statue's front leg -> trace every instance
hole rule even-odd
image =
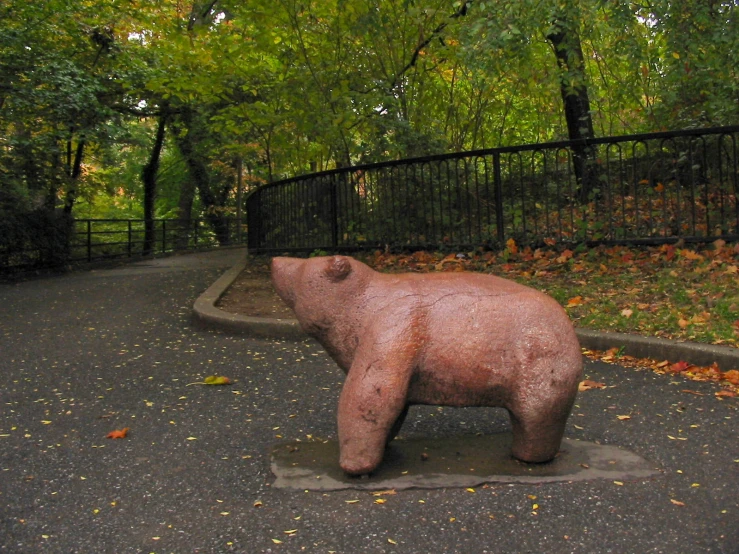
[[[412,360],[393,348],[394,352],[383,352],[378,360],[378,352],[369,353],[372,357],[357,355],[346,378],[340,398],[338,410],[338,430],[340,449],[340,465],[345,472],[352,475],[367,474],[374,470],[382,460],[391,429],[406,408],[407,393],[412,369]]]

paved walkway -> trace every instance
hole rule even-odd
[[[567,437],[621,446],[653,462],[663,472],[659,477],[615,483],[610,480],[543,484],[400,491],[379,497],[363,491],[307,492],[273,488],[268,452],[277,441],[335,437],[335,408],[343,376],[321,349],[311,343],[237,337],[191,326],[193,301],[243,255],[241,249],[155,260],[111,270],[96,270],[0,287],[0,551],[15,553],[241,552],[564,553],[739,553],[739,415],[736,401],[714,399],[715,386],[587,361],[586,376],[609,387],[581,393],[568,426]],[[413,408],[401,435],[414,437],[496,433],[508,427],[502,410]],[[236,382],[230,387],[186,386],[211,374],[227,375]],[[105,439],[110,430],[130,427],[126,440]]]

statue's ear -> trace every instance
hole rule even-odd
[[[350,261],[347,257],[335,256],[327,259],[326,273],[330,280],[336,282],[343,280],[351,273],[352,269]]]

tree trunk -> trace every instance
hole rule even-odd
[[[167,113],[164,108],[159,117],[155,141],[150,154],[149,160],[142,170],[142,179],[144,187],[144,236],[143,255],[149,255],[153,253],[155,241],[155,231],[154,218],[157,182],[157,175],[159,167],[161,153],[164,143],[166,128]]]
[[[63,211],[67,215],[71,214],[77,195],[77,184],[82,172],[82,162],[85,145],[84,139],[80,138],[75,151],[74,160],[69,170],[69,186],[66,193]],[[69,152],[71,155],[71,140],[70,142]]]
[[[194,179],[188,176],[181,184],[178,202],[178,222],[176,238],[175,239],[176,249],[181,250],[186,249],[189,244],[190,235],[192,224],[192,211],[196,187]]]
[[[584,141],[594,138],[594,131],[587,88],[583,53],[578,30],[579,19],[574,6],[570,6],[568,14],[565,7],[554,16],[552,26],[547,38],[553,45],[557,63],[561,71],[560,87],[569,139]],[[578,200],[584,203],[590,200],[596,181],[594,169],[595,153],[593,147],[583,144],[572,147],[573,165],[578,188]]]
[[[190,175],[197,189],[205,214],[205,218],[211,226],[220,245],[230,244],[229,226],[222,213],[223,201],[219,202],[219,198],[212,192],[210,174],[205,157],[197,149],[195,136],[199,136],[198,132],[200,124],[194,119],[192,109],[184,109],[181,113],[180,119],[186,129],[177,134],[177,143],[188,167]]]

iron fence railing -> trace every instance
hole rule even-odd
[[[683,238],[690,240],[737,239],[739,235],[739,126],[508,147],[425,157],[338,169],[270,183],[252,192],[247,199],[250,252],[280,252],[388,247],[409,248],[467,247],[485,245],[495,247],[512,238],[521,243],[558,242],[666,242]]]
[[[246,243],[245,221],[220,217],[216,226],[204,219],[179,220],[175,219],[157,219],[149,221],[150,235],[146,233],[147,221],[140,219],[78,219],[71,222],[70,240],[52,241],[48,245],[30,244],[16,244],[0,250],[0,272],[6,272],[122,258],[133,258],[188,250],[210,248],[226,245]]]

